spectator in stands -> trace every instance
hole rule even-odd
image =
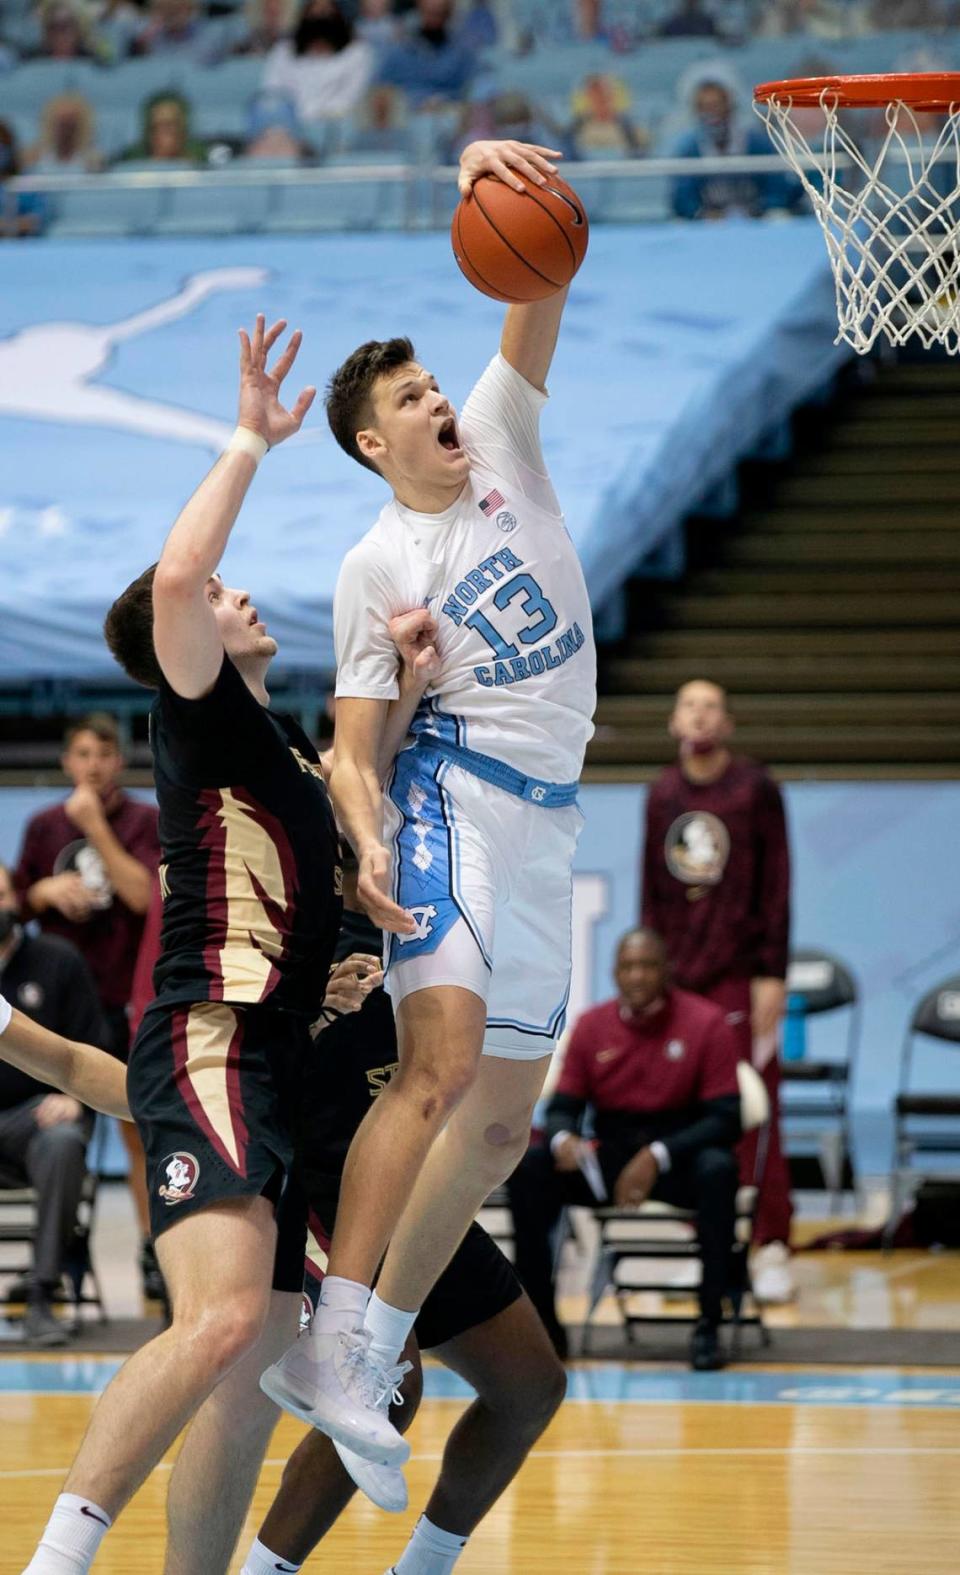
[[[103,160],[96,148],[94,109],[81,93],[63,93],[49,100],[42,110],[40,134],[37,142],[29,152],[26,161],[36,173],[91,173],[103,168]]]
[[[224,30],[200,16],[197,0],[149,0],[148,17],[134,40],[132,52],[137,55],[163,56],[197,66],[211,66],[223,58],[227,48],[227,36]]]
[[[248,107],[244,156],[251,160],[285,161],[294,165],[310,157],[311,149],[302,132],[293,103],[286,96],[270,92],[263,92],[255,96]]]
[[[576,157],[588,158],[596,154],[618,153],[625,157],[637,157],[647,151],[650,141],[648,133],[635,125],[628,113],[631,101],[628,87],[621,78],[604,72],[589,75],[573,95],[574,120],[570,132]]]
[[[128,0],[95,0],[89,7],[89,13],[95,25],[97,33],[105,48],[111,62],[123,60],[131,54],[135,41],[143,26],[143,14],[139,7]]]
[[[458,127],[446,155],[450,162],[457,162],[463,149],[475,140],[496,140],[511,139],[555,148],[567,154],[570,150],[568,133],[555,122],[549,114],[533,103],[521,91],[509,90],[483,99],[472,99],[463,109]]]
[[[943,26],[944,16],[935,0],[872,0],[868,14],[869,27],[878,30],[909,30],[936,29]]]
[[[586,41],[598,40],[604,37],[602,14],[602,6],[603,0],[576,0],[577,33],[579,38]]]
[[[86,12],[73,0],[46,0],[40,10],[40,39],[35,53],[38,57],[62,61],[80,59],[105,60],[106,52],[94,29]]]
[[[173,91],[161,91],[147,98],[142,108],[142,139],[122,154],[122,162],[146,163],[172,165],[186,165],[202,163],[204,158],[204,146],[192,137],[190,104],[182,95]]]
[[[61,764],[73,789],[65,800],[33,816],[26,827],[14,877],[24,917],[36,918],[43,931],[73,942],[91,970],[103,1012],[108,1037],[104,1047],[125,1063],[129,1049],[127,1009],[138,946],[160,856],[156,809],[129,796],[119,785],[124,766],[117,725],[109,715],[92,714],[68,728]],[[130,1183],[143,1239],[141,1266],[148,1295],[157,1269],[150,1240],[143,1149],[132,1123],[122,1123],[121,1130],[131,1163]]]
[[[361,0],[358,17],[355,26],[356,36],[369,44],[379,53],[387,51],[400,37],[400,26],[391,0]]]
[[[236,39],[233,48],[234,54],[253,55],[267,55],[280,43],[290,39],[296,24],[296,0],[247,0],[243,30]]]
[[[37,1191],[36,1233],[24,1321],[24,1339],[33,1346],[65,1345],[67,1332],[52,1308],[74,1232],[86,1167],[86,1150],[93,1124],[92,1115],[73,1099],[0,1062],[0,1185],[31,1187]],[[27,935],[20,924],[17,894],[8,868],[0,863],[0,987],[10,1004],[44,1027],[71,1040],[104,1045],[104,1027],[94,984],[84,960],[66,939]]]
[[[562,1357],[566,1355],[566,1335],[555,1313],[550,1234],[564,1204],[637,1206],[649,1198],[696,1210],[703,1270],[700,1290],[701,1316],[691,1343],[691,1362],[696,1369],[715,1369],[725,1365],[718,1341],[723,1299],[730,1287],[737,1176],[734,1147],[740,1134],[737,1043],[721,1008],[669,985],[664,942],[651,930],[630,930],[619,942],[615,964],[616,997],[587,1011],[577,1022],[565,1053],[556,1089],[547,1106],[545,1141],[530,1149],[508,1184],[515,1229],[515,1267]],[[594,1139],[581,1135],[589,1111]]]
[[[789,1301],[794,1295],[789,1256],[791,1216],[790,1180],[780,1134],[778,1040],[784,1006],[790,915],[790,860],[783,804],[778,786],[761,766],[730,751],[735,726],[721,686],[697,679],[679,689],[669,724],[680,758],[654,781],[647,796],[641,903],[642,923],[655,927],[664,938],[673,976],[682,987],[703,995],[726,1011],[737,1036],[740,1059],[751,1061],[763,1077],[770,1100],[771,1117],[756,1220],[754,1289],[759,1299],[771,1302]],[[750,1133],[740,1148],[743,1181],[754,1181],[758,1134]]]
[[[682,219],[711,220],[737,213],[756,218],[772,210],[793,211],[803,203],[800,182],[785,172],[765,174],[687,175],[674,178],[671,187],[672,212]],[[754,127],[739,116],[731,84],[717,75],[701,76],[692,89],[691,105],[697,126],[679,138],[673,150],[675,156],[687,158],[770,154],[769,138],[761,126]]]
[[[44,229],[45,205],[40,194],[10,190],[8,181],[21,173],[21,163],[16,136],[12,125],[0,120],[0,239],[18,239],[38,235]]]
[[[703,9],[702,0],[680,0],[679,6],[676,12],[664,21],[659,30],[660,37],[685,38],[712,38],[717,36],[717,26],[713,15]]]
[[[496,14],[489,0],[471,0],[464,13],[457,29],[458,40],[463,47],[472,52],[477,52],[484,49],[495,48],[498,42],[498,26]]]
[[[403,40],[387,53],[381,65],[378,79],[402,90],[416,109],[423,109],[462,99],[475,71],[475,54],[458,40],[454,26],[452,0],[418,0],[413,28]]]
[[[834,40],[859,34],[865,30],[866,17],[863,6],[852,3],[838,4],[833,0],[775,0],[763,7],[755,32],[758,37],[775,37],[803,34],[819,39]]]
[[[264,88],[286,94],[295,105],[301,122],[306,126],[343,119],[353,113],[362,101],[374,72],[375,56],[370,45],[354,36],[352,25],[332,0],[307,0],[292,39],[278,43],[266,59],[263,80]]]

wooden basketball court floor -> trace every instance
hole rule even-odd
[[[696,1375],[682,1368],[608,1362],[571,1364],[570,1397],[511,1489],[476,1533],[458,1568],[468,1575],[835,1575],[956,1575],[960,1560],[960,1370],[786,1367],[754,1359],[721,1374]],[[114,1358],[68,1356],[0,1359],[0,1571],[17,1575],[31,1551],[99,1391],[119,1364]],[[960,1255],[813,1255],[797,1259],[802,1298],[770,1322],[868,1328],[957,1329],[960,1355]],[[400,1552],[438,1468],[442,1444],[467,1395],[463,1386],[440,1368],[429,1368],[425,1403],[412,1431],[411,1512],[390,1518],[357,1499],[304,1569],[358,1575],[382,1575]],[[105,1541],[94,1569],[104,1575],[151,1575],[162,1570],[166,1462],[151,1477]],[[273,1495],[284,1461],[303,1431],[285,1418],[276,1430],[241,1543],[245,1549]]]

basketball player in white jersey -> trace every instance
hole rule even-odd
[[[279,1403],[363,1458],[397,1467],[410,1451],[386,1417],[390,1399],[379,1352],[401,1348],[418,1310],[486,1196],[507,1178],[527,1148],[530,1120],[564,1016],[570,973],[572,861],[582,817],[575,796],[595,703],[596,660],[586,584],[542,458],[538,428],[566,293],[507,309],[499,348],[458,416],[407,339],[362,345],[336,373],[328,389],[327,412],[334,435],[351,458],[381,474],[393,493],[376,523],[345,559],[336,593],[337,717],[331,795],[360,859],[359,896],[388,933],[386,973],[399,1027],[400,1069],[360,1127],[347,1161],[323,1298],[311,1332],[263,1375],[263,1388]],[[439,670],[414,720],[415,743],[399,756],[382,795],[377,764],[388,705],[397,694],[396,653],[387,627],[392,616],[423,607],[423,643],[439,654]],[[461,157],[460,190],[489,173],[522,190],[516,172],[548,185],[557,153],[521,143],[470,144]],[[369,1291],[389,1243],[375,1295]]]

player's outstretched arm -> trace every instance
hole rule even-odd
[[[126,1093],[126,1071],[121,1062],[92,1046],[70,1041],[42,1027],[15,1009],[11,1009],[5,1028],[0,1026],[0,1058],[18,1069],[71,1095],[84,1105],[120,1119],[131,1120]],[[0,1025],[7,1016],[8,1005],[0,996]]]
[[[393,933],[412,933],[415,927],[412,917],[390,898],[390,855],[382,843],[382,805],[379,766],[389,701],[349,697],[337,699],[336,725],[329,788],[339,823],[345,830],[359,860],[358,893],[362,905],[374,923]]]
[[[305,388],[290,411],[280,403],[280,387],[295,362],[302,336],[297,330],[270,370],[266,359],[287,325],[282,319],[267,331],[263,314],[258,314],[252,337],[240,330],[240,384],[237,435],[184,507],[165,543],[154,578],[154,640],[158,661],[171,687],[186,699],[200,698],[213,687],[222,665],[223,649],[210,600],[210,580],[216,572],[261,456],[299,430],[317,390]]]
[[[534,387],[544,390],[556,346],[559,328],[568,293],[566,288],[544,300],[509,307],[505,318],[500,347],[504,359]],[[557,167],[551,160],[563,158],[560,151],[508,140],[504,141],[478,141],[467,146],[461,155],[458,185],[462,195],[466,195],[480,175],[493,175],[522,192],[526,189],[516,172],[520,172],[537,185],[546,185]]]

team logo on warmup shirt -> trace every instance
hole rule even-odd
[[[672,1039],[667,1044],[665,1048],[665,1054],[668,1060],[676,1062],[682,1059],[685,1053],[685,1045],[683,1041],[678,1039]]]
[[[17,998],[22,1008],[29,1012],[39,1010],[43,1004],[45,996],[42,986],[34,981],[27,981],[20,985]]]
[[[723,876],[730,852],[730,839],[728,829],[717,816],[704,810],[682,814],[670,827],[666,836],[664,849],[666,861],[671,874],[686,885],[693,887],[709,887],[718,884]]]
[[[159,1194],[168,1206],[184,1201],[193,1196],[199,1175],[199,1164],[195,1156],[185,1151],[177,1151],[169,1156],[161,1163],[165,1172],[166,1181],[159,1186]]]

